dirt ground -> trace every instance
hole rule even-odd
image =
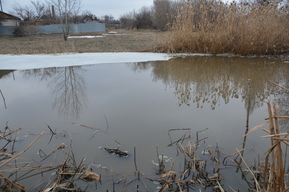
[[[145,30],[139,31],[115,29],[108,29],[106,33],[71,34],[71,36],[98,36],[94,38],[71,38],[67,41],[63,41],[63,37],[61,34],[45,35],[35,35],[19,37],[7,36],[0,36],[0,54],[39,54],[71,52],[76,52],[80,53],[85,52],[154,52],[156,48],[160,45],[163,39],[165,32],[155,31],[149,31]]]

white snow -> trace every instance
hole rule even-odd
[[[70,36],[67,38],[96,38],[108,36],[113,35],[127,35],[125,34],[120,34],[114,31],[110,31],[107,33],[105,33],[101,35],[93,36]]]
[[[98,36],[70,36],[67,38],[92,38],[105,37],[100,35]]]
[[[172,55],[160,53],[149,53],[127,52],[113,52],[107,53],[74,53],[52,54],[26,55],[12,55],[0,54],[0,70],[20,70],[41,68],[58,67],[74,66],[89,65],[102,64],[125,63],[137,62],[158,61],[163,61],[168,60],[174,56]]]

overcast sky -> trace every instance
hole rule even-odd
[[[115,19],[117,19],[122,15],[126,13],[130,12],[134,10],[138,11],[140,9],[144,6],[152,6],[153,4],[153,0],[81,0],[82,4],[82,6],[81,13],[85,11],[89,11],[98,17],[100,17],[106,15],[110,15],[114,16]],[[9,12],[13,11],[12,6],[12,5],[16,3],[16,2],[23,6],[27,5],[32,7],[31,0],[0,0],[2,3],[3,11],[6,12],[10,13]],[[45,0],[33,0],[36,1],[45,2]]]

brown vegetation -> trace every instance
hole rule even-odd
[[[277,3],[271,3],[263,5],[252,5],[244,4],[238,5],[234,3],[228,5],[221,2],[209,1],[201,1],[197,0],[192,3],[187,3],[182,6],[170,33],[166,36],[166,40],[164,44],[161,48],[164,52],[174,52],[223,53],[229,53],[245,55],[252,55],[277,54],[284,53],[289,51],[289,33],[288,14],[285,7],[279,9]]]
[[[82,36],[86,35],[93,36],[102,36],[104,37],[88,38],[72,38],[67,41],[63,41],[63,37],[59,34],[53,35],[35,35],[20,37],[12,37],[4,36],[0,37],[0,46],[4,48],[0,50],[0,54],[42,54],[55,53],[76,52],[80,53],[87,52],[140,52],[151,51],[160,44],[162,38],[165,32],[151,31],[146,31],[118,30],[112,29],[118,34],[110,33],[104,33],[104,35],[101,33],[79,34],[73,34],[73,36]]]
[[[104,22],[110,26],[121,27],[128,29],[149,29],[168,30],[168,32],[151,34],[137,31],[125,31],[126,36],[111,36],[107,38],[83,39],[73,39],[68,42],[61,42],[60,35],[51,35],[21,38],[16,40],[12,38],[7,43],[6,38],[0,38],[0,45],[8,48],[0,51],[0,53],[11,53],[15,54],[28,53],[32,54],[43,53],[78,52],[97,52],[154,51],[172,53],[211,53],[216,54],[229,53],[243,55],[273,55],[289,53],[289,40],[288,5],[281,7],[280,1],[274,0],[269,1],[261,0],[254,3],[249,2],[225,4],[221,1],[213,0],[192,0],[175,2],[170,0],[155,0],[152,8],[144,7],[138,11],[133,11],[120,17],[120,21],[116,21],[107,16]],[[26,11],[29,7],[14,6],[14,10],[17,15],[25,20],[26,24],[33,24],[37,25],[38,20],[44,20],[53,18],[49,7],[36,1],[32,6],[34,11],[30,12]],[[76,23],[83,21],[79,18],[90,16],[87,13],[86,16],[74,16],[70,21]],[[163,35],[166,39],[160,44]]]

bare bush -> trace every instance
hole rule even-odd
[[[153,13],[151,8],[147,7],[143,7],[137,12],[135,11],[125,14],[124,15],[120,17],[120,22],[122,23],[122,27],[124,28],[131,29],[137,28],[135,29],[152,29],[153,27]]]
[[[12,30],[13,35],[19,37],[20,36],[24,36],[25,35],[25,31],[23,26],[19,26],[15,28],[13,32]]]
[[[131,13],[129,13],[125,14],[120,17],[120,22],[122,23],[122,27],[127,29],[131,29],[133,28],[134,20],[134,15],[132,11]]]
[[[153,28],[153,27],[152,10],[150,8],[146,7],[142,7],[140,11],[138,12],[140,13],[135,13],[135,19],[134,24],[133,26],[138,29],[149,29]]]

